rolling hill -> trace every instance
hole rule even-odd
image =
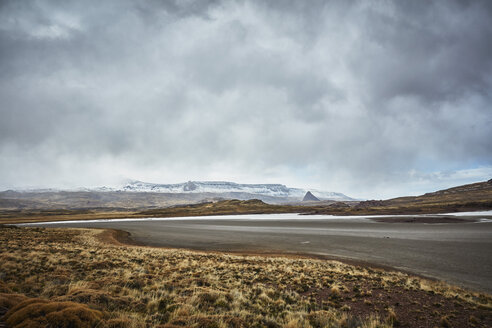
[[[338,202],[313,211],[313,213],[320,214],[345,214],[349,215],[366,214],[406,214],[439,213],[469,211],[488,210],[492,210],[492,179],[487,181],[464,185],[416,196],[401,197],[385,200],[375,200],[361,201],[350,206],[346,204]]]

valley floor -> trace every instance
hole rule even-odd
[[[302,254],[330,259],[348,259],[385,267],[389,267],[419,275],[445,281],[452,284],[482,292],[492,293],[492,212],[475,212],[443,215],[374,217],[355,216],[357,217],[285,214],[213,216],[201,217],[133,219],[86,221],[67,221],[63,223],[38,223],[34,226],[73,228],[98,228],[122,230],[130,233],[133,240],[143,245],[202,251],[217,251],[243,253],[267,253]]]
[[[402,273],[345,264],[335,261],[275,256],[253,256],[145,247],[123,244],[117,239],[115,230],[0,227],[0,310],[7,311],[3,318],[10,327],[44,327],[48,323],[62,327],[303,327],[492,327],[492,299],[489,295],[470,292],[441,283],[427,280]]]

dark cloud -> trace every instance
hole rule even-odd
[[[101,185],[125,178],[170,182],[192,179],[218,179],[245,182],[275,182],[337,190],[360,197],[379,197],[430,190],[459,182],[486,179],[492,172],[492,112],[491,108],[492,72],[492,7],[488,1],[462,1],[362,2],[354,4],[345,1],[275,2],[251,1],[85,1],[1,1],[0,9],[0,187]]]

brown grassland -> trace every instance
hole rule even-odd
[[[175,206],[156,209],[114,211],[107,209],[77,210],[76,209],[50,210],[32,210],[0,211],[0,224],[11,223],[74,220],[99,219],[130,218],[155,217],[172,217],[195,216],[225,215],[244,214],[262,214],[285,213],[298,213],[307,212],[308,208],[302,206],[276,205],[267,204],[259,200],[254,199],[242,201],[238,200],[226,200],[215,202],[211,202],[188,205]]]
[[[134,246],[120,243],[117,230],[18,228],[2,226],[0,230],[0,312],[4,313],[2,320],[9,327],[274,327],[492,327],[492,298],[488,295],[470,292],[441,283],[401,273],[346,264],[340,262],[297,257],[239,255]]]

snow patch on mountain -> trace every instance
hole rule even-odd
[[[158,184],[139,181],[130,181],[119,188],[113,188],[103,187],[98,189],[101,191],[117,191],[140,192],[180,193],[223,193],[238,192],[254,194],[265,196],[288,198],[295,198],[302,199],[308,190],[299,188],[290,188],[281,184],[240,184],[232,182],[220,181],[189,181],[184,183],[172,184]],[[341,193],[315,190],[310,189],[313,194],[320,199],[328,200],[347,201],[353,199]]]

